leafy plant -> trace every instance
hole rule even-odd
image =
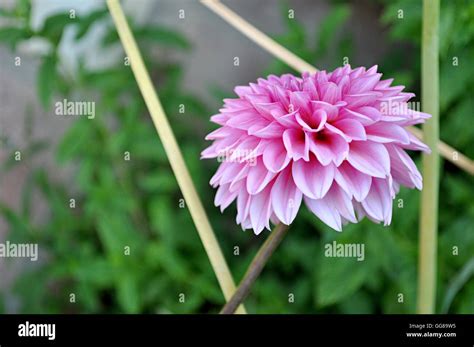
[[[0,15],[8,20],[9,26],[0,30],[0,41],[14,49],[21,42],[35,36],[50,44],[51,52],[39,58],[38,96],[45,108],[51,109],[55,100],[69,99],[96,102],[95,119],[76,118],[55,150],[56,163],[72,168],[74,175],[64,182],[55,181],[41,168],[34,169],[25,183],[21,207],[16,211],[0,204],[0,213],[9,225],[8,239],[20,242],[38,242],[41,254],[48,254],[40,266],[20,274],[13,290],[21,303],[20,312],[33,313],[84,312],[160,312],[164,313],[217,312],[223,302],[223,298],[159,141],[129,67],[122,58],[110,67],[92,70],[82,61],[74,78],[64,73],[58,49],[64,26],[75,26],[77,40],[83,39],[98,22],[107,27],[101,50],[121,45],[105,8],[70,20],[67,12],[51,16],[39,31],[29,26],[30,4],[22,0],[11,10],[1,10]],[[412,313],[415,309],[419,193],[402,189],[394,204],[393,223],[388,228],[365,222],[348,226],[341,234],[332,231],[307,211],[303,210],[253,289],[245,305],[251,313]],[[263,239],[238,230],[234,222],[235,210],[221,214],[213,205],[214,192],[207,184],[216,164],[198,161],[200,151],[205,147],[203,138],[211,126],[208,120],[211,110],[182,86],[182,66],[168,60],[162,51],[192,49],[191,43],[180,34],[159,26],[142,26],[132,23],[132,27],[205,206],[236,280],[240,278]],[[445,162],[441,184],[438,304],[449,302],[449,312],[473,313],[474,282],[465,267],[474,252],[474,204],[472,197],[473,178]],[[440,24],[444,27],[441,56],[442,62],[442,137],[461,151],[474,158],[472,127],[468,127],[472,105],[470,94],[474,81],[468,62],[473,52],[472,3],[444,1]],[[328,69],[342,64],[342,57],[349,56],[353,49],[350,32],[343,30],[352,12],[351,4],[335,4],[323,22],[315,24],[315,41],[299,21],[288,17],[288,6],[282,6],[282,17],[286,24],[286,33],[276,39],[304,59],[319,67],[324,60]],[[421,8],[409,0],[398,0],[384,5],[382,18],[396,44],[379,65],[387,76],[404,77],[410,89],[418,94],[418,60]],[[324,257],[325,245],[334,241],[341,243],[364,243],[366,260]],[[31,214],[33,194],[40,194],[49,212],[46,223],[36,223]],[[290,70],[276,60],[265,72],[279,74]],[[405,18],[399,21],[396,13],[404,8]],[[3,164],[3,170],[10,170],[15,161]],[[459,66],[452,65],[454,55],[459,57]],[[28,148],[41,148],[40,144],[32,142]],[[181,104],[185,106],[185,113],[179,113]]]

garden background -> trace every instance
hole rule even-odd
[[[124,65],[122,48],[104,3],[96,0],[80,6],[74,1],[4,1],[0,6],[0,104],[0,241],[39,243],[40,261],[0,259],[0,312],[49,313],[179,313],[218,312],[224,300],[205,253],[129,67]],[[213,128],[208,118],[219,109],[222,98],[231,96],[233,86],[248,83],[266,74],[292,72],[197,2],[185,0],[141,0],[124,2],[144,58],[234,277],[238,282],[265,236],[242,231],[234,224],[235,206],[222,214],[213,204],[214,190],[207,184],[218,164],[199,160],[199,154],[206,145],[203,137]],[[378,226],[368,221],[346,227],[342,233],[335,232],[303,209],[245,302],[249,313],[415,313],[418,245],[419,192],[402,189],[396,200],[391,227]],[[345,56],[352,66],[379,64],[379,70],[420,97],[421,1],[408,0],[386,1],[242,1],[232,0],[223,2],[302,58],[321,69],[332,69],[343,64]],[[442,160],[440,189],[437,312],[474,313],[474,225],[473,176]],[[474,0],[441,1],[440,80],[441,139],[473,159],[474,153],[473,103],[474,77]],[[96,118],[55,116],[53,103],[65,99],[95,101]],[[366,259],[324,257],[324,245],[335,240],[342,243],[365,243]],[[16,150],[22,153],[22,161],[14,160]],[[21,66],[15,66],[15,57],[21,57]],[[69,10],[74,9],[77,18],[71,19]],[[130,255],[124,255],[124,247],[130,247]]]

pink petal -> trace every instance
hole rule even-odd
[[[256,137],[247,136],[235,147],[230,150],[226,154],[225,160],[235,162],[240,161],[238,162],[243,162],[249,154],[256,154],[256,149],[262,150],[261,146],[262,140]]]
[[[220,113],[221,114],[217,114],[210,117],[211,122],[218,124],[222,126],[224,126],[227,121],[228,121],[230,117],[229,115]]]
[[[359,122],[351,119],[343,119],[333,123],[333,127],[334,126],[339,129],[347,136],[351,139],[354,140],[366,140],[367,138],[364,126]]]
[[[295,218],[301,204],[302,198],[302,194],[295,184],[291,176],[291,171],[289,168],[279,173],[279,174],[274,184],[271,193],[272,205],[275,214],[281,222],[287,225],[291,224],[294,219]]]
[[[253,105],[260,115],[264,116],[267,120],[271,120],[274,119],[274,114],[283,115],[287,113],[285,109],[281,103],[276,102],[272,102],[270,103],[256,103]]]
[[[338,114],[339,114],[338,107],[332,104],[322,101],[311,101],[312,108],[313,112],[318,111],[316,110],[321,110],[325,111],[327,121],[331,121],[337,118]]]
[[[295,129],[287,129],[283,134],[283,139],[284,145],[290,158],[296,161],[302,158],[307,161],[309,160],[309,142],[307,134],[304,131]]]
[[[377,84],[374,88],[375,90],[384,89],[389,87],[393,81],[393,77],[392,79],[382,80],[379,82]]]
[[[229,163],[225,163],[224,161],[218,168],[216,172],[211,179],[209,183],[211,183],[209,184],[215,188],[216,186],[219,185],[220,181],[221,178],[226,169],[227,165],[229,165]]]
[[[322,166],[313,156],[310,161],[306,162],[301,160],[294,162],[292,166],[292,170],[293,178],[297,186],[302,192],[306,196],[313,199],[319,199],[324,197],[330,188],[334,178],[334,166],[332,165]]]
[[[342,231],[342,224],[341,217],[337,209],[334,209],[333,206],[325,201],[327,199],[311,199],[305,196],[305,203],[312,212],[320,219],[326,224],[337,231]]]
[[[400,126],[392,123],[380,122],[379,123],[373,124],[366,127],[367,139],[377,142],[384,143],[396,142],[404,144],[409,144],[410,139],[406,130]]]
[[[402,149],[395,145],[388,145],[387,148],[390,156],[392,173],[393,177],[398,181],[408,187],[413,188],[415,187],[420,190],[422,189],[422,177],[415,164],[406,152]]]
[[[273,115],[275,116],[275,120],[283,126],[287,128],[297,129],[301,129],[298,123],[297,122],[295,117],[298,112],[299,111],[294,111],[294,112],[280,116]]]
[[[248,86],[237,86],[234,88],[234,92],[240,97],[243,97],[248,94],[252,93],[252,89]]]
[[[310,106],[310,96],[308,93],[304,92],[292,92],[290,95],[290,104],[293,105],[293,109],[294,111],[298,110],[300,112],[298,113],[309,114],[311,113]]]
[[[248,218],[251,200],[251,195],[247,193],[248,192],[244,189],[243,189],[239,191],[237,199],[237,210],[236,223],[239,224],[241,223]]]
[[[323,110],[315,110],[312,115],[307,115],[303,117],[301,114],[297,113],[295,116],[297,122],[305,131],[310,132],[318,132],[323,128],[326,123],[327,119],[327,113]]]
[[[352,141],[350,144],[350,148],[347,160],[353,167],[362,172],[371,176],[383,178],[390,173],[390,159],[387,151],[384,145],[376,143],[360,141]]]
[[[230,191],[235,191],[236,189],[240,189],[240,185],[239,183],[244,180],[247,176],[250,168],[252,165],[249,163],[245,163],[244,167],[234,176],[229,188]]]
[[[205,140],[214,140],[224,138],[232,134],[235,130],[231,128],[227,127],[222,127],[215,130],[208,134],[205,138]]]
[[[339,186],[347,193],[352,196],[358,201],[362,201],[367,195],[370,189],[371,184],[372,180],[371,176],[365,174],[359,171],[354,168],[347,162],[343,162],[335,171],[335,179]]]
[[[249,128],[248,133],[248,134],[256,137],[268,139],[273,138],[281,138],[282,135],[285,129],[283,126],[278,123],[274,121],[263,127],[259,127],[257,128],[253,126]]]
[[[344,102],[345,100],[352,109],[360,107],[369,105],[375,102],[378,98],[382,96],[382,93],[378,92],[365,92],[367,93],[353,94],[348,94],[344,96]]]
[[[252,106],[247,100],[243,99],[226,98],[223,100],[226,109],[239,110],[243,110],[251,108]]]
[[[336,184],[333,184],[327,196],[327,199],[331,199],[332,205],[333,203],[333,208],[337,209],[341,216],[348,221],[355,223],[357,222],[353,206],[350,195],[349,195],[342,189]]]
[[[319,99],[319,95],[313,78],[310,76],[306,77],[305,77],[303,81],[303,91],[308,92],[312,100],[317,100]]]
[[[238,129],[245,130],[256,124],[256,121],[264,126],[269,122],[264,119],[257,113],[254,111],[241,111],[238,116],[231,117],[226,123],[227,126]]]
[[[382,179],[374,178],[372,184],[370,191],[365,200],[361,202],[367,215],[378,221],[384,221],[384,225],[389,225],[391,221],[392,213],[392,200],[389,187],[386,180]]]
[[[275,173],[279,172],[285,168],[289,163],[291,159],[287,154],[287,152],[283,143],[280,139],[271,142],[266,148],[263,153],[263,162],[266,168],[270,171]]]
[[[316,156],[319,161],[323,165],[327,165],[333,161],[338,167],[346,157],[349,149],[349,146],[346,140],[340,135],[325,129],[313,135],[310,142],[310,149]]]
[[[290,103],[288,94],[289,94],[285,89],[278,85],[273,84],[270,88],[274,99],[282,104],[285,109],[288,109]]]
[[[272,172],[268,171],[261,160],[257,160],[256,165],[252,167],[250,167],[249,172],[247,176],[246,187],[249,194],[253,195],[257,194],[263,190],[270,181],[274,178],[276,174]]]
[[[422,151],[426,153],[431,153],[431,149],[425,144],[419,140],[416,136],[411,133],[408,133],[408,135],[410,139],[410,144],[406,145],[401,145],[401,147],[407,149],[411,150],[415,150]]]
[[[232,193],[228,191],[229,185],[230,184],[224,184],[219,187],[216,193],[215,199],[214,202],[215,206],[220,206],[221,213],[225,208],[226,208],[234,201],[237,196],[237,192]]]
[[[201,159],[215,158],[219,156],[226,155],[226,152],[233,147],[238,144],[242,137],[242,132],[238,131],[234,131],[230,135],[226,137],[221,139],[215,140],[213,144],[201,152]]]
[[[373,66],[369,69],[366,71],[366,75],[372,75],[376,73],[378,68],[378,65],[375,65]]]
[[[348,93],[350,94],[354,94],[368,92],[372,90],[378,82],[380,80],[381,74],[371,74],[373,75],[368,75],[361,77],[358,78],[352,81],[351,86],[349,89]]]
[[[322,95],[321,100],[330,104],[334,104],[341,100],[341,92],[340,88],[336,84],[332,82],[328,82],[328,83],[323,86],[325,87],[322,87]]]
[[[225,169],[223,172],[219,183],[222,185],[222,184],[226,184],[232,182],[237,175],[248,165],[244,163],[240,163],[228,162],[230,163],[226,163]]]
[[[251,199],[249,211],[250,215],[250,220],[255,234],[258,235],[269,223],[270,216],[272,212],[271,205],[272,207],[271,190],[272,188],[270,184],[259,194],[252,196]]]
[[[375,121],[366,115],[363,114],[349,109],[347,108],[343,108],[341,112],[341,114],[342,118],[347,119],[353,119],[357,121],[363,125],[369,125],[374,123]]]

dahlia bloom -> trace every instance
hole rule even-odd
[[[211,117],[211,121],[221,126],[205,138],[214,142],[202,152],[202,158],[218,158],[221,164],[209,183],[216,188],[215,204],[223,210],[237,199],[237,222],[244,230],[252,228],[257,235],[265,228],[270,229],[270,222],[289,224],[294,220],[303,200],[308,208],[327,225],[338,231],[348,222],[356,223],[366,216],[374,222],[390,225],[392,214],[392,202],[401,185],[411,188],[422,189],[422,177],[414,163],[405,150],[431,151],[404,127],[424,122],[431,115],[410,109],[408,102],[415,94],[403,92],[404,86],[391,86],[393,79],[382,80],[376,66],[367,70],[363,67],[352,69],[348,64],[331,72],[319,71],[314,74],[304,73],[301,78],[286,74],[279,77],[271,75],[247,86],[235,87],[238,98],[224,100],[225,104],[218,114]]]

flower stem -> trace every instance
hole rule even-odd
[[[179,186],[182,192],[197,230],[219,283],[226,299],[230,298],[235,290],[235,285],[231,274],[202,204],[200,200],[173,132],[151,80],[129,25],[118,0],[107,0],[107,4],[123,46],[130,60],[130,64],[137,83],[164,148]],[[239,309],[239,313],[245,313],[245,309],[242,305]]]
[[[439,140],[439,56],[438,52],[439,28],[439,0],[423,0],[422,56],[422,103],[424,111],[433,116],[423,127],[423,139],[432,151],[431,155],[423,155],[423,163],[424,185],[421,198],[421,213],[419,235],[419,259],[417,305],[417,313],[430,314],[435,313],[436,285],[437,245],[438,211],[439,176],[439,153],[437,145]]]
[[[220,312],[222,314],[233,314],[238,306],[245,300],[249,293],[252,286],[260,274],[268,260],[280,243],[286,234],[288,229],[287,225],[281,223],[276,226],[257,253],[250,265],[247,271],[234,294]]]

